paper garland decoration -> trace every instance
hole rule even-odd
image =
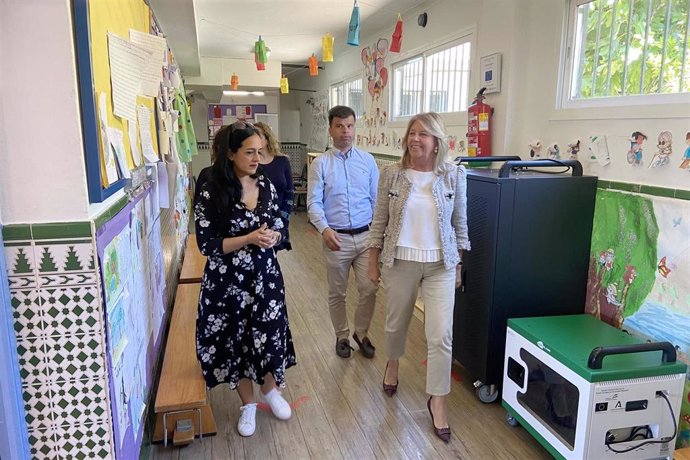
[[[265,69],[265,64],[260,62],[258,58],[257,53],[254,53],[254,56],[257,70],[260,71],[264,71]]]
[[[289,86],[288,79],[287,77],[283,75],[280,80],[280,90],[281,94],[288,94],[289,92]]]
[[[309,59],[309,72],[310,76],[318,76],[318,61],[315,55],[313,53],[312,55]]]
[[[360,15],[359,8],[357,0],[355,0],[349,25],[348,41],[347,42],[348,45],[359,46],[360,19]]]
[[[400,14],[398,14],[398,17],[394,31],[392,35],[390,48],[388,49],[392,52],[400,52],[402,39],[403,27],[403,22]]]
[[[265,41],[259,35],[259,39],[255,43],[255,52],[257,61],[262,64],[267,64],[267,49]]]
[[[238,89],[239,81],[238,76],[234,73],[233,73],[230,80],[230,89],[234,91]]]

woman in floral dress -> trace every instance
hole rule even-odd
[[[283,278],[274,248],[283,238],[284,228],[274,187],[264,176],[257,172],[262,144],[258,131],[250,123],[238,122],[220,130],[215,136],[214,147],[217,157],[212,167],[211,180],[202,186],[195,207],[196,236],[200,251],[208,257],[202,281],[197,322],[197,354],[208,388],[224,382],[237,389],[242,402],[237,431],[243,436],[251,436],[255,430],[256,402],[252,381],[261,385],[260,399],[268,404],[277,418],[285,420],[291,417],[291,409],[276,387],[285,387],[285,369],[296,364],[294,349],[288,323]]]

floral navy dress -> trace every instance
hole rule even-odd
[[[226,217],[221,216],[212,197],[213,189],[210,182],[202,186],[195,207],[195,217],[197,241],[200,251],[208,257],[202,280],[196,328],[197,354],[208,388],[227,382],[233,390],[243,377],[263,385],[265,375],[270,372],[279,386],[285,387],[285,370],[297,363],[288,322],[282,273],[274,249],[264,249],[254,245],[248,245],[224,255],[222,251],[223,238],[242,236],[250,233],[266,223],[269,228],[284,233],[274,186],[263,176],[258,176],[259,197],[255,210],[250,210],[242,203],[236,203]]]

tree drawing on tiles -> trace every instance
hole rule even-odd
[[[74,246],[69,246],[67,256],[64,267],[64,271],[74,271],[83,270],[81,263],[79,260]]]
[[[58,267],[55,263],[48,247],[44,247],[40,265],[39,270],[41,272],[54,272],[58,271]]]
[[[14,273],[15,275],[19,274],[32,273],[32,269],[30,264],[24,252],[24,248],[19,248],[17,254],[16,261],[15,259]]]

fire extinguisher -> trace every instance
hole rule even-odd
[[[471,105],[468,108],[468,130],[467,134],[468,142],[468,156],[491,156],[491,150],[490,120],[493,113],[493,108],[487,104],[483,103],[485,87],[480,89]]]

